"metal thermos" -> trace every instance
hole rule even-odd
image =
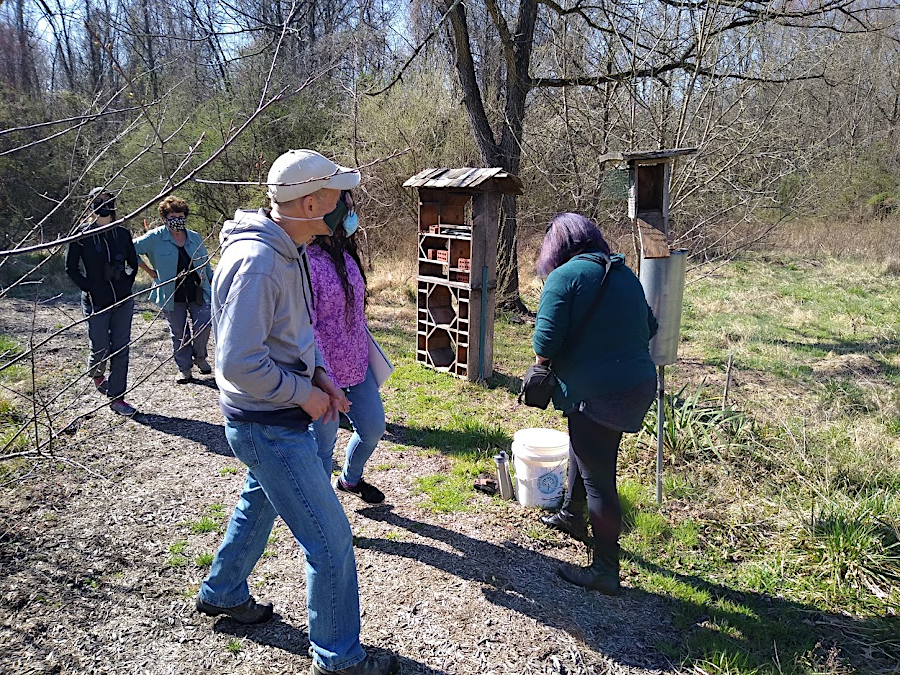
[[[508,457],[505,451],[500,451],[494,458],[497,471],[497,482],[501,498],[505,500],[510,500],[514,498],[514,492],[509,467]]]

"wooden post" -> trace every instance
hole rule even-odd
[[[472,292],[470,306],[470,310],[478,309],[472,313],[469,324],[471,349],[469,353],[468,378],[471,381],[483,380],[491,376],[493,370],[494,314],[495,310],[497,246],[499,231],[500,194],[495,192],[484,192],[473,198],[473,233],[471,267],[471,276]]]

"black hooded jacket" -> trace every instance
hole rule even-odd
[[[121,227],[116,227],[105,232],[81,239],[70,244],[67,252],[66,265],[66,273],[82,291],[84,300],[95,309],[106,308],[131,295],[133,283],[138,270],[138,260],[129,230]]]

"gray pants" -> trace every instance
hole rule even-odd
[[[208,354],[208,342],[211,329],[211,309],[209,304],[200,305],[195,303],[174,302],[174,310],[163,312],[168,322],[173,346],[174,359],[179,370],[183,372],[190,371],[195,359],[206,359]],[[188,323],[188,314],[190,318],[190,327]]]
[[[134,304],[134,299],[128,299],[113,307],[102,309],[94,308],[89,298],[83,295],[82,308],[84,316],[88,318],[88,333],[91,351],[88,363],[91,377],[103,376],[106,370],[106,363],[109,362],[109,376],[107,384],[107,394],[114,399],[123,395],[127,387],[127,378],[129,359],[129,346]]]

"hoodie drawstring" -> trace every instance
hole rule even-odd
[[[312,283],[305,251],[298,249],[299,258],[298,259],[298,265],[304,274],[306,282],[305,286],[301,283],[303,295],[311,325],[312,325],[313,313],[315,306],[315,299],[312,295]],[[310,307],[310,302],[307,293],[307,288],[309,289],[312,302],[312,310]]]

